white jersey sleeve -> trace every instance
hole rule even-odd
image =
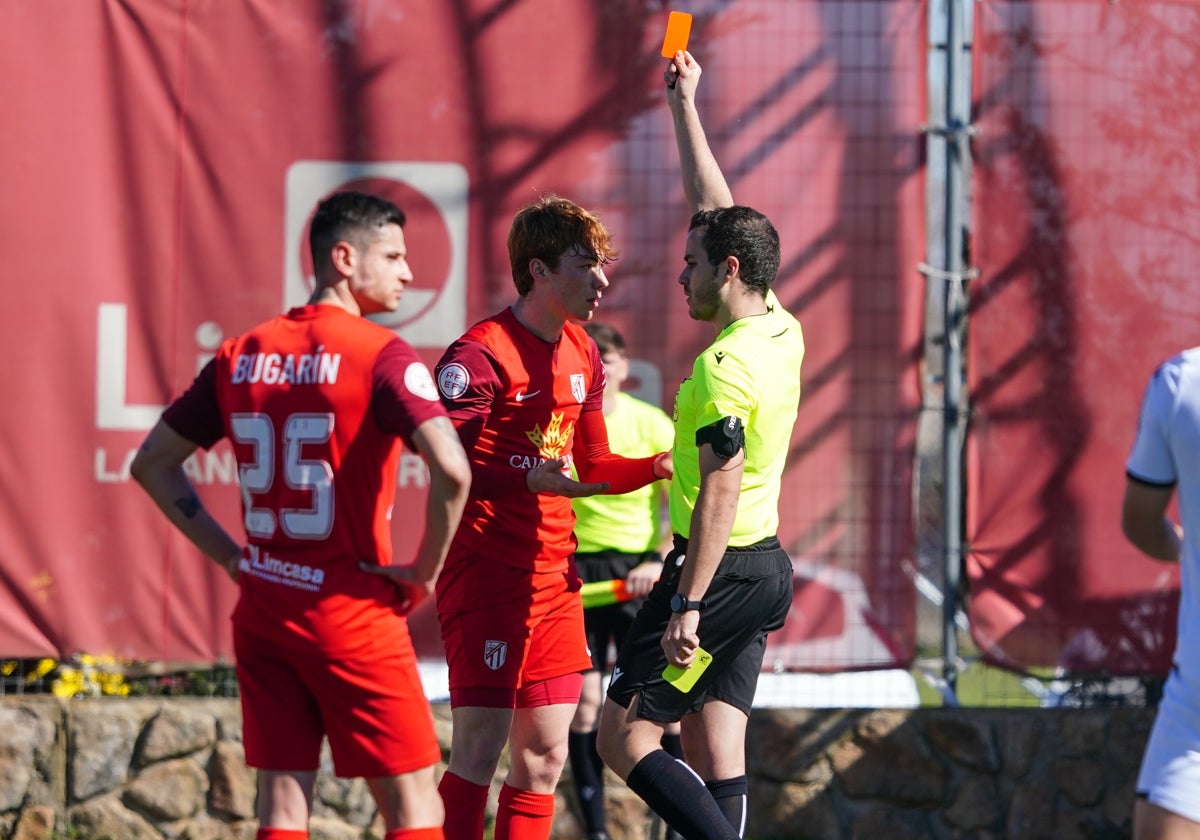
[[[1178,477],[1171,447],[1171,421],[1179,395],[1178,391],[1181,356],[1177,356],[1161,365],[1155,372],[1144,393],[1134,444],[1126,464],[1126,472],[1130,477],[1147,483],[1159,485],[1174,485]]]

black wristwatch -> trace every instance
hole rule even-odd
[[[705,600],[688,600],[682,593],[676,592],[671,598],[669,604],[671,612],[676,614],[694,610],[699,611],[703,609],[706,605]]]

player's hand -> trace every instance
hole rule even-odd
[[[693,660],[700,645],[697,631],[700,615],[698,611],[690,611],[682,613],[672,613],[660,643],[668,662],[679,667],[687,667]]]
[[[640,597],[648,594],[661,575],[663,565],[661,561],[650,560],[642,563],[630,570],[625,579],[627,590],[635,597]]]
[[[244,549],[240,549],[232,554],[219,564],[234,583],[238,583],[238,574],[240,563]]]
[[[690,53],[686,51],[677,51],[664,72],[664,80],[667,90],[668,101],[672,103],[694,99],[695,92],[703,69]]]
[[[400,566],[394,565],[384,566],[363,562],[359,562],[359,568],[364,572],[389,579],[397,589],[401,597],[401,609],[404,614],[410,612],[433,593],[433,582],[422,582],[415,579],[415,566]]]
[[[667,451],[659,454],[653,463],[652,471],[656,478],[663,480],[670,480],[673,476],[673,460],[671,452]]]
[[[527,471],[526,478],[527,487],[531,492],[552,494],[572,498],[582,497],[606,493],[611,488],[607,482],[587,483],[574,480],[564,472],[569,466],[568,458],[560,457],[549,459]]]

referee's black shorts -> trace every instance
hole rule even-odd
[[[676,535],[674,548],[665,559],[662,576],[642,605],[620,651],[607,696],[626,709],[638,698],[637,717],[663,723],[678,721],[686,714],[699,711],[708,699],[721,700],[749,714],[763,661],[767,634],[782,627],[792,601],[793,567],[777,538],[772,537],[748,547],[728,548],[706,593],[698,627],[700,646],[714,657],[711,664],[688,693],[681,692],[662,678],[667,661],[660,642],[670,616],[669,601],[676,590],[687,548],[686,541]]]

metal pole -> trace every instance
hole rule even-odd
[[[930,0],[928,26],[929,51],[927,90],[928,97],[926,210],[927,214],[926,245],[927,262],[920,267],[927,279],[925,352],[929,374],[929,394],[937,394],[937,383],[941,384],[940,440],[941,444],[941,591],[942,692],[947,704],[957,704],[956,687],[959,656],[958,635],[963,625],[959,596],[963,555],[963,448],[966,412],[963,345],[966,320],[966,280],[972,273],[964,264],[970,160],[968,139],[970,134],[970,44],[974,0]]]
[[[946,208],[944,238],[945,294],[944,348],[945,352],[944,453],[944,529],[945,589],[943,605],[943,676],[952,692],[956,687],[959,655],[957,617],[959,609],[959,591],[964,557],[962,531],[965,493],[963,487],[963,453],[967,412],[963,339],[965,332],[967,266],[963,263],[966,223],[966,187],[969,178],[970,58],[967,46],[967,31],[972,18],[971,0],[951,0],[947,13],[946,174]]]

